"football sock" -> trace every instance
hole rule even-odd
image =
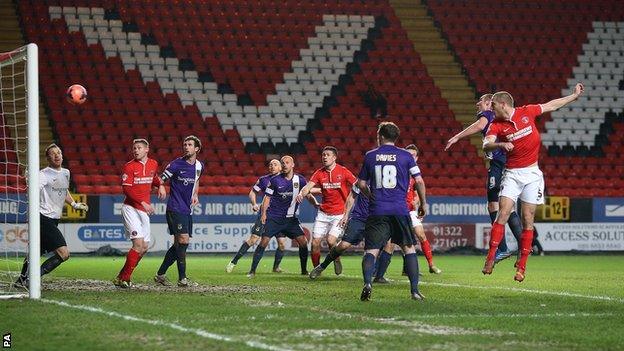
[[[237,264],[238,260],[247,252],[250,247],[246,241],[245,240],[234,257],[231,262],[235,264]]]
[[[314,251],[314,249],[311,253],[311,259],[314,267],[318,266],[320,263],[320,258],[321,254],[320,251]]]
[[[308,247],[305,245],[301,246],[299,246],[299,256],[300,260],[301,270],[302,273],[307,272],[307,267],[308,251]]]
[[[175,242],[167,251],[164,258],[162,263],[157,273],[159,275],[164,275],[169,267],[174,263],[177,257],[176,250],[175,246],[176,246]]]
[[[507,247],[505,235],[503,235],[502,239],[501,239],[498,247],[499,251],[503,252],[508,251],[508,247]],[[498,212],[498,211],[494,211],[489,213],[492,225],[493,223],[494,225]]]
[[[255,250],[253,257],[252,264],[250,269],[250,273],[251,272],[255,273],[258,265],[263,256],[265,249],[266,248],[259,245],[258,245]]]
[[[63,261],[63,260],[56,252],[52,257],[48,258],[41,266],[40,274],[43,276],[44,275],[50,272],[60,265]]]
[[[176,247],[177,263],[178,272],[179,276],[179,280],[181,280],[186,277],[186,253],[188,246],[188,244],[182,244],[178,243]]]
[[[423,253],[430,267],[433,266],[433,262],[432,251],[429,241],[426,239],[420,242]]]
[[[338,246],[334,246],[329,252],[324,261],[320,264],[323,269],[325,269],[335,260],[339,258],[343,251],[338,250]]]
[[[131,277],[133,271],[137,265],[141,258],[141,255],[135,250],[132,247],[127,254],[125,263],[120,272],[118,276],[121,280],[125,281],[129,281]]]
[[[487,261],[491,261],[494,260],[497,248],[504,235],[505,227],[499,223],[495,222],[492,226],[490,235],[489,248],[487,256]]]
[[[380,278],[384,276],[391,261],[392,255],[384,250],[381,250],[380,254],[376,262],[377,270],[376,268],[375,276],[376,278]]]
[[[375,266],[375,257],[373,254],[369,253],[365,253],[363,257],[362,264],[362,271],[365,285],[366,284],[372,284],[373,273]]]
[[[23,264],[20,275],[23,279],[28,278],[28,271],[29,263],[28,258],[25,258]]]
[[[499,211],[492,211],[494,212],[490,212],[489,215],[491,220],[491,224],[493,224],[495,222],[498,212]]]
[[[521,240],[521,237],[523,229],[519,215],[518,215],[515,211],[510,214],[510,216],[508,220],[508,225],[510,228],[512,232],[518,243],[519,244]]]
[[[275,256],[274,260],[273,269],[277,269],[280,265],[281,262],[284,255],[284,250],[283,250],[278,247],[275,252]]]
[[[407,273],[409,280],[410,280],[411,292],[412,293],[418,292],[419,276],[419,270],[417,257],[415,252],[410,254],[406,254],[404,257]]]
[[[520,245],[520,258],[518,264],[518,269],[525,270],[527,261],[530,254],[532,250],[533,234],[533,230],[523,230]]]

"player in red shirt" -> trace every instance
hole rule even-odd
[[[428,263],[430,273],[437,274],[441,274],[443,271],[434,265],[431,246],[427,238],[420,218],[417,211],[420,201],[416,191],[416,181],[411,177],[406,198],[407,206],[408,206],[411,223],[417,238],[418,238],[422,251],[425,256]],[[390,245],[386,245],[380,254],[376,262],[377,268],[373,282],[378,283],[387,283],[390,281],[384,277],[386,270],[390,263],[392,255],[396,246],[390,243]],[[418,161],[419,149],[415,144],[410,144],[404,148],[414,157],[415,161]],[[405,265],[403,268],[403,275],[407,275]]]
[[[443,273],[440,269],[436,267],[433,261],[432,250],[429,242],[425,234],[421,219],[418,215],[417,210],[419,206],[420,200],[415,190],[416,183],[414,179],[411,177],[406,200],[407,200],[408,208],[410,212],[410,220],[411,218],[413,228],[420,243],[421,249],[427,260],[429,268],[429,273],[438,274]],[[410,144],[405,148],[414,158],[417,162],[419,154],[419,150],[416,145]]]
[[[154,214],[154,209],[150,202],[150,194],[153,187],[158,187],[158,197],[162,200],[166,198],[166,191],[157,173],[158,165],[155,160],[148,158],[149,144],[146,139],[134,139],[133,144],[133,151],[134,159],[124,165],[122,177],[122,187],[126,197],[122,206],[122,213],[126,237],[132,241],[132,247],[128,252],[125,263],[118,275],[112,282],[117,286],[123,288],[131,288],[131,274],[143,256],[147,252],[149,243],[151,240],[149,215]]]
[[[337,149],[332,146],[325,146],[321,152],[323,167],[315,171],[308,183],[302,190],[296,200],[300,202],[308,195],[313,187],[318,186],[321,188],[322,202],[316,218],[313,230],[313,236],[311,248],[311,255],[314,268],[320,264],[320,257],[321,239],[326,238],[328,246],[330,250],[335,246],[342,231],[339,223],[344,214],[346,200],[356,179],[352,172],[345,167],[336,163],[337,157]],[[342,271],[341,261],[337,258],[334,262],[334,267],[336,275],[340,275]]]
[[[520,257],[516,263],[517,270],[514,279],[520,282],[524,280],[527,260],[532,248],[534,217],[537,205],[544,203],[544,180],[543,175],[538,166],[538,155],[541,144],[541,139],[535,123],[536,116],[556,110],[576,100],[584,91],[583,85],[578,83],[570,95],[538,105],[528,105],[515,108],[512,96],[507,92],[498,92],[493,95],[492,102],[492,108],[496,115],[495,119],[486,134],[483,146],[484,152],[490,152],[498,148],[503,149],[507,154],[507,162],[500,188],[499,199],[499,211],[495,222],[492,227],[488,253],[483,270],[483,274],[491,274],[494,266],[496,250],[504,234],[504,227],[516,202],[520,198],[521,202],[523,229],[520,245]]]

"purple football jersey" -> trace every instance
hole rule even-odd
[[[366,153],[363,165],[358,178],[367,181],[372,195],[370,200],[369,209],[369,215],[409,215],[406,199],[410,178],[420,175],[420,170],[413,157],[407,150],[391,145],[383,145]]]
[[[193,193],[196,185],[204,169],[203,163],[196,159],[195,164],[190,164],[182,157],[171,162],[167,167],[162,176],[162,181],[170,180],[170,194],[166,210],[184,214],[191,214],[191,202]]]
[[[275,175],[271,174],[268,174],[263,176],[262,176],[257,180],[252,189],[257,194],[266,192],[265,191],[270,182],[270,179]]]
[[[297,217],[299,208],[296,198],[300,191],[307,183],[306,179],[302,176],[298,174],[294,174],[292,179],[288,180],[282,173],[271,178],[270,182],[265,191],[266,195],[271,196],[270,204],[267,210],[267,218],[282,219],[292,217]]]
[[[488,110],[477,113],[477,120],[482,117],[486,118],[488,122],[482,131],[484,138],[490,125],[495,118],[495,114],[492,110]],[[502,149],[498,148],[493,151],[486,153],[486,157],[494,160],[499,161],[504,164],[506,163],[506,154]]]
[[[352,219],[358,219],[364,221],[368,218],[369,212],[369,200],[367,196],[362,195],[360,190],[355,183],[352,189],[354,193],[356,193],[355,201],[349,218]]]

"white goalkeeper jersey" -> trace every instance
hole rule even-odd
[[[68,169],[62,168],[59,171],[49,167],[40,170],[40,213],[47,217],[57,219],[61,218],[63,208],[69,187],[70,173]]]

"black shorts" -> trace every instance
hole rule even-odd
[[[51,252],[59,248],[67,245],[67,244],[62,234],[58,228],[59,219],[50,218],[40,214],[40,250],[41,254]]]
[[[170,211],[166,211],[166,217],[169,231],[170,235],[188,234],[192,238],[192,232],[193,222],[191,214],[184,214],[176,212]]]
[[[498,202],[501,182],[503,170],[504,170],[505,164],[499,161],[491,160],[490,162],[490,166],[488,170],[488,177],[486,186],[487,190],[487,194],[488,202]]]
[[[292,239],[304,235],[304,233],[298,218],[294,217],[284,218],[278,219],[268,218],[265,224],[265,229],[262,235],[270,238],[275,236],[276,237],[285,236]]]
[[[258,216],[251,229],[251,234],[254,235],[258,236],[262,236],[265,231],[266,225],[261,223],[261,218],[262,217]],[[278,238],[282,238],[286,236],[285,235],[281,233],[279,233],[274,237]]]
[[[364,231],[365,245],[365,250],[376,249],[382,249],[390,238],[394,244],[401,246],[407,246],[414,245],[416,241],[414,232],[409,215],[378,215],[374,216],[369,216],[366,222],[366,226]]]
[[[353,245],[358,245],[364,238],[364,231],[366,222],[360,219],[356,218],[351,218],[348,222],[343,236],[341,240],[349,243]]]

